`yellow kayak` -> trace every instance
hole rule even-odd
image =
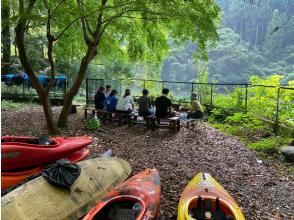
[[[206,173],[199,173],[193,178],[185,188],[181,196],[178,208],[178,220],[200,220],[204,219],[223,220],[246,220],[240,208],[234,200],[224,188],[212,177]]]

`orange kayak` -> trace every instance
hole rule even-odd
[[[83,220],[100,219],[110,220],[115,219],[124,219],[149,220],[156,219],[159,210],[160,202],[160,195],[161,191],[160,186],[160,179],[158,171],[155,169],[146,169],[122,183],[113,190],[108,193],[95,207],[86,214]]]
[[[245,220],[244,216],[240,208],[234,200],[224,188],[213,178],[209,174],[205,173],[199,173],[193,178],[185,188],[181,196],[178,208],[178,220],[209,219],[224,220]]]
[[[19,184],[23,182],[29,177],[33,175],[36,175],[42,172],[42,171],[45,166],[43,165],[44,166],[40,166],[25,170],[14,171],[10,172],[1,172],[1,190],[4,190],[9,187]],[[90,151],[87,147],[72,153],[67,156],[62,157],[66,159],[67,159],[75,163],[80,161],[84,159],[89,155],[89,151]]]

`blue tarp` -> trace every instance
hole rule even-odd
[[[6,85],[19,85],[24,84],[28,86],[28,88],[33,86],[32,85],[31,82],[27,74],[23,72],[20,72],[16,74],[9,74],[1,75],[1,80],[3,83],[4,81]],[[56,87],[60,89],[64,89],[66,85],[66,76],[56,76],[55,79],[53,86],[54,87]],[[45,88],[48,84],[51,78],[50,76],[42,75],[37,75],[38,79],[41,85]]]

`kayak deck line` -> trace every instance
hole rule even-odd
[[[213,178],[207,173],[199,173],[191,180],[185,188],[181,196],[178,208],[178,220],[208,219],[231,220],[245,220],[245,219],[240,208],[235,201],[227,191]]]
[[[160,178],[157,169],[147,169],[135,175],[126,181],[122,183],[104,197],[101,202],[97,204],[94,208],[87,213],[83,220],[101,219],[112,219],[143,220],[147,219],[151,220],[156,219],[159,210],[160,202]]]

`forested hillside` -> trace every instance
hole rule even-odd
[[[281,74],[285,76],[283,82],[294,80],[294,1],[288,0],[272,0],[262,1],[258,4],[252,4],[248,1],[234,0],[217,0],[218,4],[222,11],[222,27],[218,30],[219,38],[219,42],[215,45],[211,45],[207,66],[209,70],[209,81],[215,80],[218,82],[246,82],[250,76],[255,75],[263,77],[274,74]],[[188,43],[183,47],[177,47],[174,43],[170,43],[172,49],[170,57],[163,62],[161,78],[165,80],[181,80],[193,81],[197,79],[199,66],[195,62],[192,55],[197,48],[194,44]]]

